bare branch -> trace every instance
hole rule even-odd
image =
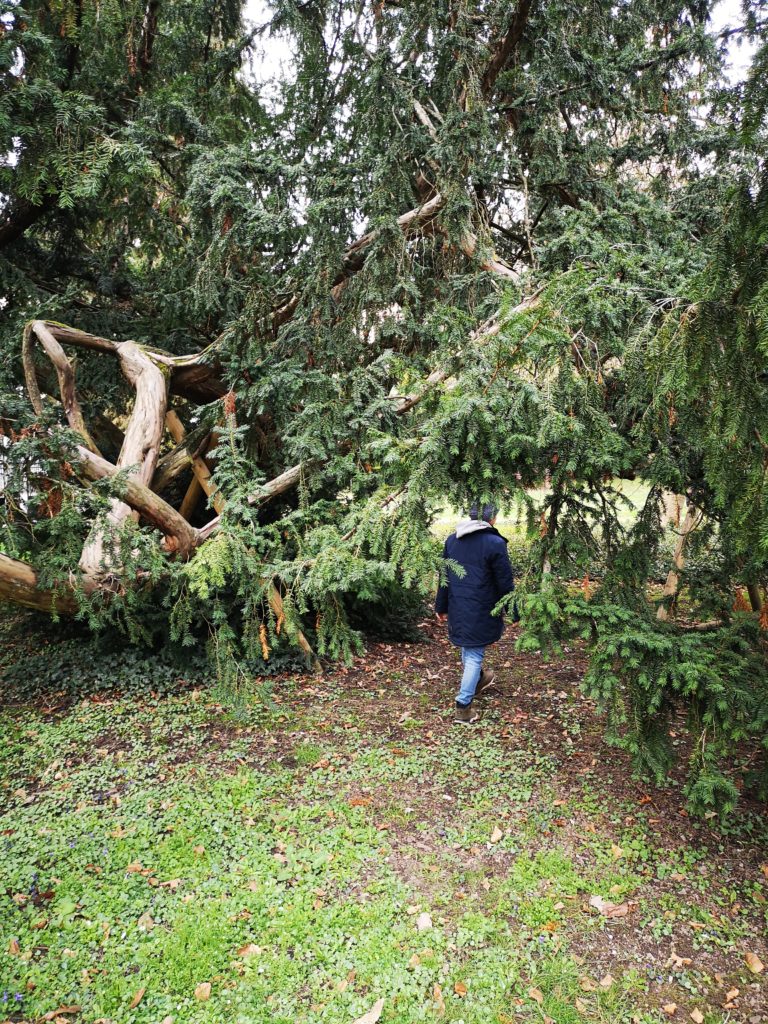
[[[192,527],[177,511],[134,476],[127,476],[119,491],[124,503],[137,512],[166,536],[173,539],[173,543],[167,545],[168,550],[175,552],[181,557],[187,557],[199,543],[199,531]],[[117,476],[120,470],[106,460],[80,445],[77,450],[81,462],[83,474],[90,480],[108,479]]]
[[[125,378],[135,387],[136,397],[115,470],[137,467],[131,478],[148,488],[156,466],[163,432],[167,398],[167,377],[149,355],[134,342],[122,342],[117,347],[117,353]],[[79,563],[80,570],[86,578],[98,579],[102,571],[106,557],[104,531],[100,528],[92,531],[84,546]],[[128,503],[114,500],[108,518],[108,527],[117,528],[131,515],[131,508]]]
[[[58,380],[61,400],[69,425],[83,437],[87,446],[94,452],[99,452],[87,428],[76,393],[74,370],[62,347],[43,321],[37,320],[27,325],[24,332],[23,345],[23,363],[28,393],[36,415],[42,414],[42,402],[33,362],[32,353],[33,337],[36,337],[53,364]]]
[[[507,32],[497,44],[483,76],[481,86],[483,95],[487,97],[492,93],[499,75],[505,68],[508,62],[520,43],[530,15],[534,0],[519,0],[518,5]]]
[[[190,513],[194,510],[193,499],[193,485],[197,485],[197,495],[202,491],[210,498],[215,511],[219,514],[223,511],[224,503],[223,498],[218,490],[211,482],[211,472],[203,458],[198,455],[191,455],[191,462],[194,478],[180,509],[181,514]],[[166,425],[169,432],[177,444],[181,443],[186,435],[184,426],[176,413],[172,410],[166,414]],[[187,520],[190,515],[186,515]]]

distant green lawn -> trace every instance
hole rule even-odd
[[[628,528],[634,521],[637,509],[641,507],[648,495],[649,487],[643,480],[628,481],[616,479],[611,485],[613,490],[629,501],[629,506],[619,505],[619,517],[621,524]],[[467,518],[466,512],[445,506],[440,512],[433,523],[433,532],[442,539],[455,530],[457,524]],[[525,532],[524,512],[515,515],[502,514],[498,517],[496,525],[500,531],[510,537],[514,535],[523,536]],[[533,489],[528,492],[529,497],[537,503],[541,502],[548,492],[546,489]]]

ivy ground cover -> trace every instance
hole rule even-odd
[[[765,825],[746,801],[737,819],[696,821],[685,814],[675,776],[662,791],[631,777],[624,755],[605,746],[594,710],[579,692],[580,661],[576,652],[555,665],[514,654],[512,636],[491,652],[501,684],[480,725],[468,730],[450,724],[457,658],[431,625],[422,644],[371,646],[352,668],[319,677],[277,676],[262,689],[260,700],[234,711],[220,704],[215,685],[196,667],[169,669],[160,681],[142,675],[141,661],[126,667],[37,678],[22,670],[39,656],[40,636],[20,619],[3,627],[3,689],[0,722],[0,1020],[78,1024],[265,1024],[441,1021],[468,1024],[696,1021],[768,1021],[764,966],[768,859]],[[46,651],[50,664],[68,642],[54,635]]]

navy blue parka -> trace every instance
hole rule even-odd
[[[514,590],[514,578],[507,551],[507,542],[497,530],[487,522],[480,520],[472,520],[459,524],[455,533],[450,535],[445,542],[443,555],[466,569],[461,579],[449,568],[447,572],[447,583],[439,587],[435,605],[436,613],[448,615],[449,640],[455,645],[461,647],[475,647],[486,646],[499,640],[504,628],[502,616],[492,616],[491,611],[500,599]]]

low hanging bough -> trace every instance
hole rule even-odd
[[[177,411],[168,407],[172,396],[196,405],[224,397],[227,408],[227,391],[209,352],[180,357],[133,341],[117,342],[49,321],[36,320],[29,323],[23,334],[22,355],[27,392],[36,416],[43,416],[45,404],[39,381],[44,371],[35,365],[34,353],[37,346],[47,355],[56,372],[60,405],[69,428],[82,440],[70,453],[77,479],[86,487],[97,481],[110,481],[111,499],[106,516],[94,522],[84,542],[76,570],[53,587],[43,586],[33,566],[7,555],[0,556],[0,599],[56,614],[75,615],[84,601],[99,595],[108,598],[137,584],[126,575],[120,561],[118,540],[122,528],[132,520],[147,524],[161,535],[160,548],[167,559],[182,563],[221,531],[227,511],[205,455],[217,438],[206,426],[187,431]],[[122,430],[100,410],[97,417],[110,425],[110,436],[120,438],[120,451],[113,463],[101,453],[84,414],[76,386],[75,364],[67,352],[82,349],[115,358],[135,397]],[[255,509],[291,491],[321,467],[309,460],[292,466],[257,487],[247,498],[247,505]],[[439,367],[403,395],[394,396],[393,415],[403,417],[442,386],[451,388],[451,371]],[[506,322],[537,307],[540,297],[538,291],[507,312],[504,317],[488,322],[469,335],[464,348],[453,355],[462,360],[476,347],[493,342]],[[276,623],[285,621],[285,609],[280,587],[270,580],[264,592]],[[191,478],[175,503],[163,496],[174,479],[186,474]],[[313,652],[301,629],[295,628],[292,637],[309,658]],[[215,513],[205,522],[199,522],[199,508],[204,496]],[[161,458],[166,432],[176,446]],[[391,506],[391,494],[380,503],[383,510]],[[352,539],[355,527],[341,538],[343,543]],[[309,560],[304,569],[315,566],[316,560]]]
[[[184,560],[220,530],[224,513],[223,498],[215,486],[204,454],[212,439],[208,431],[187,433],[176,411],[168,408],[171,395],[201,405],[223,397],[227,392],[215,360],[216,343],[201,353],[181,357],[131,341],[117,342],[50,321],[34,320],[25,326],[22,353],[27,392],[36,415],[41,417],[44,407],[33,356],[38,344],[52,363],[57,376],[60,399],[69,427],[83,440],[77,451],[81,480],[116,479],[107,517],[92,525],[80,554],[77,575],[54,594],[38,586],[33,569],[5,561],[0,568],[7,578],[2,595],[12,598],[24,581],[24,604],[71,613],[76,607],[75,594],[111,593],[129,585],[122,570],[116,540],[124,524],[139,518],[163,533],[163,551],[174,560]],[[120,436],[119,454],[113,464],[103,457],[86,422],[76,390],[74,366],[66,350],[83,349],[114,357],[136,396],[123,434],[103,415],[111,434]],[[438,187],[430,188],[420,204],[397,217],[396,225],[405,242],[444,230],[438,222],[448,198]],[[330,300],[338,302],[383,236],[380,228],[372,227],[349,246],[330,285]],[[483,244],[469,224],[461,234],[458,248],[479,268],[508,283],[517,282],[517,273]],[[483,80],[483,95],[490,95],[503,66],[518,43],[530,9],[524,3],[506,33],[495,40],[495,51]],[[294,488],[317,467],[305,459],[262,484],[248,499],[250,506],[259,506]],[[395,415],[407,414],[438,386],[450,380],[450,371],[436,368],[419,389],[396,400]],[[295,317],[302,300],[298,290],[274,307],[263,328],[274,335]],[[436,141],[438,134],[432,116],[442,123],[442,116],[433,103],[430,113],[414,99],[414,116]],[[217,514],[199,528],[189,523],[204,494]],[[494,337],[500,329],[499,320],[485,325],[469,337],[469,348]],[[177,508],[167,499],[177,477],[192,472]],[[278,621],[284,617],[279,592],[269,585],[269,602]],[[175,443],[175,448],[160,459],[166,429]],[[523,301],[513,312],[526,312],[538,299],[536,295]],[[437,181],[441,176],[439,166],[433,160],[427,161]],[[310,646],[299,631],[297,640],[307,652]],[[457,102],[465,110],[467,97],[462,93]]]

